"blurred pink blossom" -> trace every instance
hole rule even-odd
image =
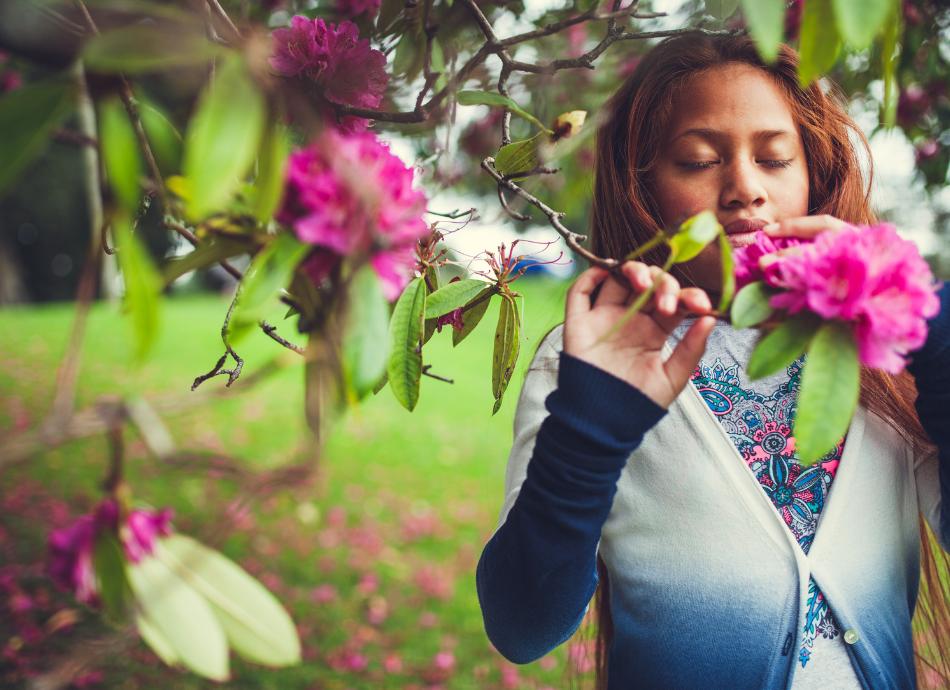
[[[404,667],[403,661],[400,655],[396,653],[391,653],[386,655],[383,661],[383,667],[386,672],[392,674],[401,673]]]
[[[379,577],[374,573],[369,572],[363,575],[357,585],[357,590],[364,595],[368,595],[377,591],[379,586]]]
[[[323,604],[332,602],[337,600],[339,596],[336,587],[330,584],[322,584],[311,590],[311,598],[314,602]]]
[[[430,597],[441,600],[447,600],[452,598],[454,591],[454,584],[449,574],[434,566],[430,565],[423,565],[414,575],[413,580],[416,586],[425,594]]]
[[[317,247],[301,266],[315,282],[320,283],[344,256],[369,254],[371,264],[381,281],[386,298],[394,300],[409,281],[415,261],[415,248],[418,240],[430,231],[423,217],[427,201],[423,191],[413,187],[413,168],[408,168],[371,132],[344,135],[332,129],[325,129],[312,146],[293,152],[289,160],[283,202],[276,216],[280,222],[292,227],[299,240]]]
[[[592,640],[579,640],[568,644],[567,650],[568,662],[577,673],[581,674],[585,674],[593,671],[595,663],[594,646],[595,642]]]
[[[768,267],[769,275],[760,267],[759,260],[764,256],[790,247],[802,245],[803,241],[797,238],[773,237],[761,231],[755,234],[753,243],[733,250],[734,266],[734,273],[736,281],[736,291],[740,290],[749,283],[765,280],[771,284],[774,279],[775,268],[773,264]]]

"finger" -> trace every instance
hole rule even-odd
[[[715,323],[715,318],[711,316],[702,316],[687,331],[665,363],[664,368],[669,379],[677,390],[681,389],[685,385],[696,368],[705,350],[707,341]]]
[[[676,312],[680,287],[678,282],[675,278],[658,267],[654,266],[649,269],[653,279],[657,286],[654,297],[657,313],[660,315],[671,316]]]
[[[758,264],[760,269],[765,270],[770,265],[778,260],[798,254],[802,251],[801,247],[790,247],[778,251],[763,255],[759,260]]]
[[[789,218],[764,226],[762,230],[772,237],[787,237],[812,238],[824,231],[840,231],[849,225],[845,222],[828,214]]]
[[[653,319],[668,336],[690,313],[700,316],[708,314],[712,309],[711,301],[707,293],[700,288],[688,287],[679,290],[676,309],[672,315],[665,315],[658,313],[652,314]]]
[[[631,293],[631,289],[627,277],[621,272],[619,273],[610,273],[608,278],[600,290],[599,294],[595,297],[594,307],[600,307],[606,305],[622,305],[626,304]]]
[[[592,293],[604,280],[609,274],[607,270],[598,266],[594,266],[581,273],[567,293],[565,310],[567,318],[590,311],[592,307],[591,300]]]

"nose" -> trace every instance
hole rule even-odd
[[[754,161],[734,160],[731,164],[722,167],[723,176],[720,197],[720,203],[722,207],[728,209],[749,208],[758,208],[764,205],[767,199],[767,193],[760,177],[761,173],[757,168]]]

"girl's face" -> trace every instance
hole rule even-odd
[[[692,79],[674,98],[671,120],[653,172],[653,190],[665,228],[675,227],[684,219],[703,210],[713,210],[726,231],[733,248],[749,244],[754,231],[765,224],[807,214],[809,191],[807,165],[802,141],[784,93],[768,74],[751,65],[735,63],[713,68]],[[721,284],[720,253],[714,242],[692,261],[684,265],[699,286],[711,293],[717,293]]]

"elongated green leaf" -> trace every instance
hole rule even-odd
[[[719,239],[722,279],[720,298],[717,310],[721,313],[725,313],[730,307],[735,291],[736,282],[734,272],[734,263],[732,249],[725,232],[719,232]]]
[[[461,105],[481,105],[502,106],[507,108],[519,116],[534,124],[544,131],[550,133],[550,130],[539,120],[533,115],[522,108],[512,99],[499,93],[475,90],[464,90],[458,92],[458,103]]]
[[[200,676],[221,681],[228,679],[229,672],[227,640],[220,624],[205,599],[155,556],[147,556],[138,563],[127,565],[128,579],[147,629],[154,629],[158,636],[143,636],[144,641],[151,644],[160,638],[168,647],[155,650],[164,659],[170,649],[183,665]]]
[[[836,27],[830,0],[809,0],[804,5],[801,23],[798,75],[802,87],[807,86],[811,81],[825,73],[833,66],[841,50],[842,43]]]
[[[785,0],[741,0],[742,11],[751,34],[754,39],[760,55],[768,62],[773,62],[778,54],[778,49],[783,37],[785,10]]]
[[[491,295],[485,293],[493,293],[493,288],[488,288],[470,301],[478,303],[463,312],[463,327],[459,330],[453,330],[453,337],[452,335],[453,346],[457,346],[461,342],[471,333],[482,319],[491,301]]]
[[[389,352],[388,323],[388,305],[378,278],[371,266],[364,264],[353,277],[348,295],[348,306],[344,336],[342,344],[344,377],[348,387],[357,399],[362,399],[379,380],[386,370]]]
[[[689,261],[697,255],[722,232],[722,228],[712,211],[704,211],[693,216],[682,223],[677,232],[669,241],[673,263],[681,263]]]
[[[263,96],[251,79],[241,57],[234,55],[220,62],[213,81],[202,96],[196,113],[192,119],[187,130],[184,159],[184,173],[188,182],[189,196],[187,200],[188,216],[198,219],[220,209],[227,203],[247,172],[257,153],[264,126],[265,108]]]
[[[289,284],[297,265],[312,248],[308,245],[301,243],[291,233],[281,233],[254,257],[240,284],[238,297],[229,324],[229,332],[233,341],[244,335],[264,317],[269,304],[276,300],[280,290]]]
[[[137,138],[125,108],[117,96],[100,103],[99,115],[100,150],[108,175],[109,183],[118,200],[130,215],[134,215],[137,210],[141,196],[140,179],[143,167]]]
[[[492,389],[495,399],[492,414],[496,413],[500,408],[504,394],[514,370],[520,348],[520,319],[514,298],[507,294],[503,294],[495,336],[492,363]]]
[[[32,83],[14,90],[0,98],[0,171],[0,195],[14,181],[18,179],[20,172],[44,149],[51,131],[68,115],[73,106],[75,88],[64,79],[56,78],[45,81]]]
[[[105,614],[113,621],[120,622],[124,620],[131,602],[132,594],[126,574],[125,563],[122,548],[114,535],[105,530],[101,530],[96,536],[93,557],[94,569]]]
[[[223,47],[209,41],[198,23],[180,25],[158,24],[145,24],[128,26],[105,32],[91,38],[86,45],[82,56],[88,69],[95,72],[120,72],[130,74],[165,70],[170,68],[204,64],[225,53]]]
[[[803,354],[820,324],[818,319],[809,314],[792,317],[778,326],[759,341],[751,354],[747,369],[748,376],[755,381],[780,371],[788,366]]]
[[[897,68],[900,60],[900,50],[899,39],[903,32],[903,20],[902,13],[895,4],[895,9],[890,18],[885,24],[881,48],[882,70],[884,89],[880,118],[885,127],[895,127],[896,119],[898,100]]]
[[[214,237],[199,245],[191,252],[179,258],[169,260],[164,266],[162,272],[163,281],[166,286],[189,271],[210,266],[218,262],[250,251],[252,246],[250,243],[225,237]]]
[[[884,25],[890,15],[897,0],[831,0],[838,30],[847,44],[856,49],[863,49],[868,47]]]
[[[484,280],[476,279],[463,279],[458,281],[449,283],[427,297],[426,304],[426,318],[432,318],[447,314],[455,309],[465,305],[485,290],[488,285]]]
[[[413,410],[418,400],[421,377],[422,363],[421,350],[426,299],[426,287],[422,278],[415,278],[407,287],[397,301],[390,320],[390,334],[391,346],[387,369],[390,387],[398,402],[409,411]]]
[[[860,368],[854,336],[849,325],[839,322],[828,322],[821,326],[812,340],[806,357],[793,425],[797,453],[801,463],[807,465],[814,463],[833,448],[846,432],[858,402],[860,389]]]
[[[432,43],[431,47],[430,66],[432,71],[440,73],[435,82],[433,90],[438,91],[445,87],[447,83],[446,70],[444,54],[441,44],[438,37],[434,37]]]
[[[134,361],[141,363],[150,351],[158,334],[160,323],[160,300],[162,285],[162,280],[147,251],[132,230],[127,216],[121,215],[114,219],[112,227],[117,249],[118,262],[122,275],[125,288],[124,307],[129,314],[133,331],[134,353]]]
[[[163,111],[153,103],[141,99],[139,106],[139,113],[142,124],[160,170],[166,176],[180,171],[181,156],[183,143],[181,135]]]
[[[422,47],[419,45],[420,41],[413,30],[407,29],[401,37],[397,45],[393,65],[393,73],[396,75],[404,75],[410,79],[415,76],[415,73],[421,68],[422,54]]]
[[[504,175],[519,172],[529,171],[538,166],[540,162],[538,147],[545,133],[541,132],[529,139],[516,142],[503,146],[495,157],[495,168]]]
[[[707,12],[716,18],[722,21],[732,16],[739,6],[739,0],[706,0],[705,4]]]
[[[737,329],[748,328],[759,324],[766,320],[773,312],[773,308],[768,304],[772,294],[765,283],[761,281],[757,281],[744,286],[736,296],[731,308],[730,315],[732,326]]]
[[[284,172],[291,145],[287,130],[279,122],[273,121],[267,126],[258,155],[258,174],[255,187],[256,195],[253,205],[255,217],[262,223],[268,222],[277,210],[281,200],[284,184]]]
[[[211,607],[232,648],[248,660],[274,667],[293,665],[300,662],[300,643],[295,626],[290,616],[274,595],[259,582],[226,556],[185,535],[173,534],[157,542],[156,554],[173,572],[203,597]]]
[[[179,665],[181,661],[171,644],[143,615],[136,615],[135,621],[140,637],[165,664],[170,666]]]

